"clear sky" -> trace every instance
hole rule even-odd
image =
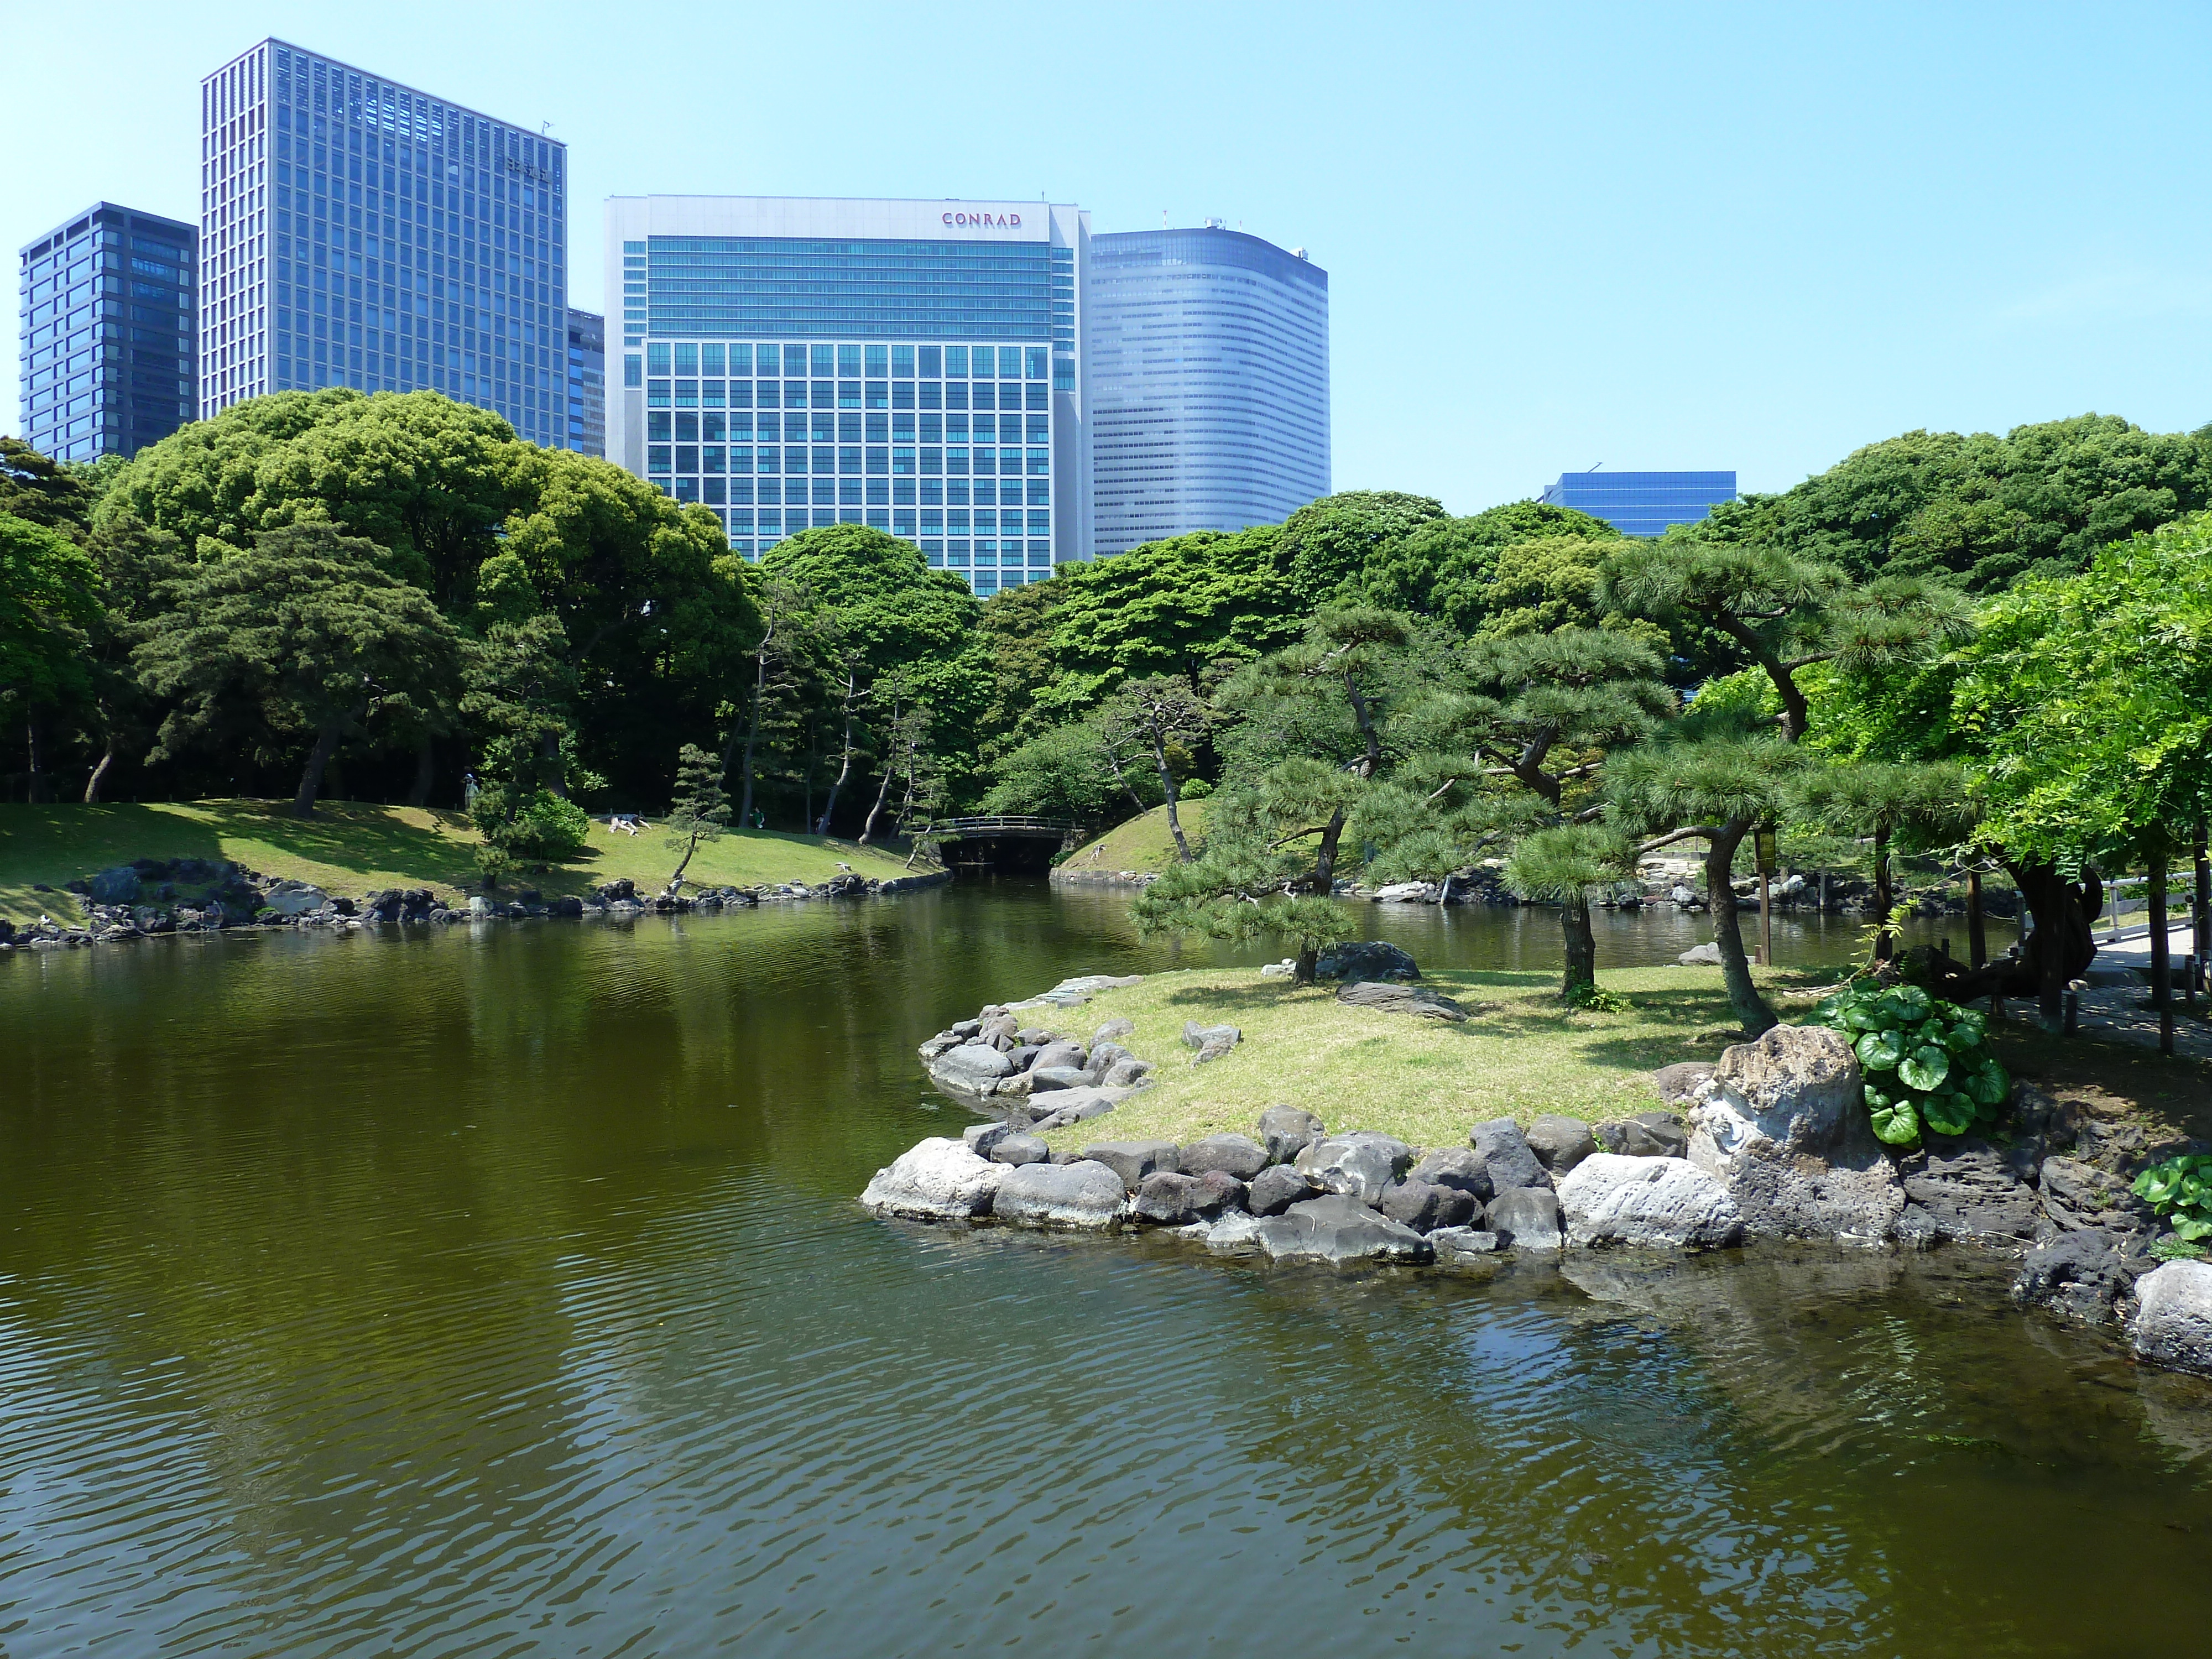
[[[1209,214],[1310,255],[1331,274],[1335,484],[1417,490],[1462,513],[1534,494],[1563,469],[1735,467],[1746,489],[1784,489],[1866,442],[1915,427],[1990,430],[2095,410],[2166,431],[2212,421],[2212,148],[2203,138],[2212,7],[2173,5],[1406,6],[627,4],[115,4],[96,9],[0,0],[0,234],[11,251],[97,198],[195,220],[198,77],[270,33],[524,125],[546,120],[571,149],[571,302],[600,309],[600,199],[647,192],[1054,199],[1089,207],[1096,231],[1195,224]],[[19,424],[14,355],[0,383],[0,426]]]

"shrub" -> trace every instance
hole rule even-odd
[[[501,788],[488,788],[479,793],[471,816],[486,842],[520,860],[559,860],[573,856],[586,846],[590,819],[574,803],[541,789],[525,796],[510,810],[508,792]]]
[[[1996,1119],[2011,1092],[2011,1079],[1988,1044],[1984,1016],[1938,999],[1916,985],[1889,986],[1863,978],[1825,1000],[1814,1012],[1813,1022],[1838,1030],[1852,1042],[1866,1076],[1864,1092],[1875,1133],[1884,1143],[1905,1148],[1918,1145],[1923,1128],[1942,1135],[1960,1135]]]
[[[2212,1156],[2186,1155],[2170,1158],[2144,1170],[2131,1185],[2134,1194],[2148,1201],[2154,1212],[2166,1219],[2174,1233],[2190,1243],[2212,1234]]]

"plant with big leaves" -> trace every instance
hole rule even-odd
[[[2170,1158],[2142,1171],[2130,1188],[2134,1194],[2147,1200],[2182,1240],[2194,1242],[2212,1235],[2212,1155],[2186,1155]]]
[[[1888,1145],[1908,1148],[1918,1145],[1924,1132],[1957,1137],[1996,1120],[2011,1092],[2011,1078],[1988,1044],[1984,1016],[1934,997],[1918,985],[1888,985],[1871,977],[1855,981],[1820,1004],[1812,1022],[1837,1030],[1850,1040],[1865,1075],[1864,1097],[1876,1136]]]

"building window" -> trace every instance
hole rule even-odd
[[[624,356],[623,383],[626,388],[635,388],[641,386],[642,381],[642,359],[639,354],[630,353]]]
[[[647,347],[649,373],[657,375],[665,375],[671,374],[671,346],[665,343],[649,343]]]
[[[664,445],[648,446],[647,462],[649,474],[667,474],[672,470],[672,453],[670,448]]]

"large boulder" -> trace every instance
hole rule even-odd
[[[1905,1200],[1926,1212],[1933,1237],[2017,1249],[2033,1239],[2038,1230],[2039,1205],[2033,1182],[2037,1167],[2033,1146],[2023,1145],[2001,1149],[1976,1139],[1931,1146],[1917,1167],[1908,1168],[1902,1179]]]
[[[89,878],[88,896],[94,902],[103,904],[130,905],[138,902],[142,893],[141,872],[136,866],[126,865],[100,871]]]
[[[1325,1134],[1323,1121],[1315,1114],[1287,1105],[1273,1105],[1265,1109],[1259,1122],[1260,1136],[1271,1164],[1288,1164],[1304,1149]]]
[[[1668,1249],[1717,1248],[1740,1243],[1744,1229],[1743,1218],[1718,1178],[1685,1160],[1647,1158],[1597,1152],[1583,1159],[1559,1182],[1557,1194],[1568,1244],[1577,1247],[1614,1244]]]
[[[2148,1204],[2133,1194],[2128,1179],[2075,1158],[2054,1157],[2045,1159],[2039,1173],[2040,1207],[2047,1222],[2057,1231],[2069,1232],[2094,1228],[2118,1234],[2154,1234],[2160,1224]]]
[[[1431,1259],[1432,1249],[1420,1234],[1375,1212],[1348,1194],[1333,1194],[1295,1204],[1282,1214],[1261,1220],[1256,1231],[1261,1248],[1274,1260],[1340,1265],[1357,1261],[1418,1262]]]
[[[1700,1086],[1713,1076],[1715,1068],[1711,1063],[1701,1061],[1682,1061],[1659,1067],[1651,1073],[1652,1080],[1662,1100],[1670,1105],[1685,1103],[1695,1098]]]
[[[1030,1127],[1040,1132],[1063,1127],[1103,1115],[1110,1110],[1133,1091],[1121,1088],[1069,1088],[1054,1090],[1030,1097],[1029,1109],[1036,1115]]]
[[[1036,1067],[1068,1067],[1080,1071],[1089,1065],[1089,1053],[1083,1046],[1071,1042],[1059,1041],[1038,1046],[1029,1063]]]
[[[1526,1141],[1555,1181],[1598,1150],[1590,1125],[1584,1121],[1559,1115],[1538,1115],[1525,1133]]]
[[[1463,1023],[1468,1017],[1460,1004],[1427,988],[1374,981],[1358,981],[1345,983],[1337,993],[1336,1001],[1347,1006],[1379,1012],[1396,1013],[1445,1023]]]
[[[1210,1170],[1221,1170],[1244,1182],[1250,1182],[1270,1165],[1267,1150],[1250,1138],[1241,1134],[1225,1133],[1206,1137],[1182,1149],[1179,1166],[1186,1173],[1197,1176]]]
[[[2094,1228],[2061,1233],[2028,1254],[2011,1290],[2012,1300],[2023,1308],[2040,1308],[2059,1318],[2094,1327],[2112,1323],[2118,1304],[2129,1294],[2137,1278],[2154,1267],[2144,1239]]]
[[[1194,1176],[1163,1170],[1146,1176],[1137,1188],[1129,1211],[1134,1219],[1152,1225],[1182,1225],[1218,1214],[1223,1206],[1224,1194]]]
[[[1487,1164],[1480,1154],[1468,1148],[1448,1148],[1425,1154],[1407,1174],[1407,1180],[1455,1188],[1468,1194],[1479,1202],[1486,1202],[1494,1190]]]
[[[988,1162],[961,1141],[945,1137],[924,1139],[875,1175],[862,1194],[860,1203],[878,1213],[930,1220],[966,1219],[993,1212],[997,1192],[1009,1172],[1006,1166]]]
[[[1461,1267],[1492,1264],[1505,1242],[1496,1232],[1468,1227],[1439,1229],[1428,1235],[1437,1267]]]
[[[1475,1218],[1480,1207],[1473,1195],[1457,1188],[1409,1180],[1394,1183],[1384,1189],[1378,1206],[1384,1216],[1425,1235],[1438,1228],[1462,1227]]]
[[[2152,1365],[2212,1376],[2212,1263],[2177,1260],[2160,1266],[2136,1284],[2138,1307],[2127,1331],[2136,1356]]]
[[[1500,1189],[1485,1210],[1483,1229],[1501,1235],[1514,1247],[1535,1250],[1559,1250],[1563,1245],[1561,1212],[1556,1194],[1548,1188],[1520,1187]]]
[[[1046,1142],[1033,1134],[1017,1132],[1000,1139],[986,1155],[991,1162],[1012,1166],[1020,1166],[1048,1162],[1051,1152]]]
[[[1179,1150],[1174,1142],[1153,1139],[1099,1143],[1085,1148],[1082,1158],[1100,1163],[1113,1170],[1125,1184],[1133,1190],[1148,1176],[1158,1170],[1177,1170]]]
[[[1517,1123],[1508,1118],[1476,1124],[1469,1133],[1472,1150],[1483,1156],[1493,1188],[1500,1192],[1511,1188],[1549,1188],[1552,1184],[1550,1175],[1530,1146]]]
[[[1328,1137],[1308,1146],[1297,1156],[1296,1167],[1327,1193],[1351,1194],[1367,1206],[1378,1202],[1389,1184],[1403,1178],[1414,1160],[1413,1149],[1397,1139],[1373,1132],[1355,1131]]]
[[[307,884],[287,880],[274,883],[261,901],[264,908],[275,911],[281,918],[292,919],[319,910],[328,901],[328,896],[323,890]]]
[[[1253,1180],[1248,1190],[1247,1206],[1254,1215],[1270,1216],[1282,1213],[1292,1205],[1318,1195],[1321,1190],[1309,1177],[1291,1164],[1276,1164],[1267,1169]]]
[[[973,1090],[985,1081],[994,1081],[1011,1073],[1014,1068],[1007,1054],[988,1043],[971,1042],[947,1049],[936,1057],[931,1066],[933,1073],[957,1086]]]
[[[1081,1231],[1108,1231],[1119,1224],[1128,1192],[1119,1173],[1103,1163],[1087,1158],[1065,1164],[1046,1163],[1001,1169],[1002,1175],[994,1202],[994,1218],[1013,1224]]]
[[[1091,1087],[1096,1080],[1087,1069],[1072,1066],[1048,1066],[1039,1064],[1032,1066],[1028,1073],[1031,1094],[1042,1096],[1051,1091]]]
[[[1316,980],[1418,981],[1421,976],[1415,960],[1399,946],[1378,940],[1357,940],[1330,945],[1319,951],[1315,970]]]

